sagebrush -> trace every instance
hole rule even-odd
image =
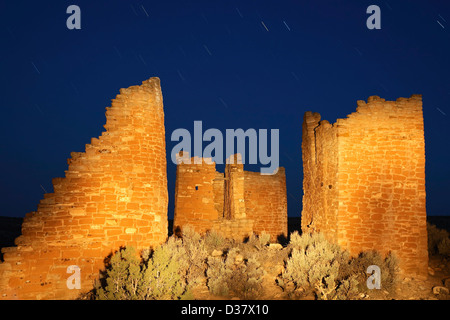
[[[450,239],[449,234],[446,230],[438,228],[434,225],[427,223],[428,243],[428,250],[431,255],[438,254],[445,256],[450,256]]]
[[[378,253],[373,251],[361,253],[359,256],[351,258],[347,252],[342,250],[338,245],[327,241],[321,233],[308,233],[301,236],[295,231],[291,236],[289,245],[291,252],[286,262],[285,269],[278,281],[278,283],[292,299],[313,295],[319,299],[357,299],[361,293],[367,293],[368,288],[366,282],[368,276],[366,272],[369,265],[378,265],[381,270],[381,283],[383,290],[392,291],[395,285],[398,270],[396,258],[390,254],[384,258]]]
[[[259,297],[263,294],[262,280],[265,272],[261,265],[254,255],[247,258],[241,255],[240,251],[236,248],[232,248],[228,252],[225,257],[209,257],[207,273],[208,280],[207,284],[209,289],[213,294],[222,296],[237,297],[244,299],[255,299]]]
[[[180,237],[173,236],[164,244],[153,249],[143,250],[140,257],[132,247],[123,248],[112,255],[101,280],[88,298],[114,300],[193,299],[192,288],[198,285],[206,285],[212,294],[229,298],[256,299],[263,297],[265,293],[264,286],[276,277],[276,284],[292,299],[314,296],[319,299],[358,299],[369,292],[366,281],[368,277],[367,268],[372,265],[377,265],[381,271],[381,285],[383,290],[390,292],[395,288],[398,269],[397,259],[391,254],[384,256],[374,251],[364,252],[353,258],[336,244],[329,242],[321,233],[309,233],[301,235],[297,232],[292,233],[287,247],[269,245],[270,237],[265,234],[251,236],[244,242],[226,239],[216,232],[209,232],[202,236],[186,225]],[[437,252],[444,246],[447,234],[440,232],[431,233],[431,242]],[[271,277],[265,277],[269,271]]]
[[[187,274],[188,266],[185,258],[186,252],[182,245],[182,241],[172,237],[164,244],[155,249],[147,258],[139,259],[133,247],[127,247],[120,250],[112,256],[102,283],[95,291],[95,298],[102,300],[174,300],[191,298],[191,294],[187,282]]]

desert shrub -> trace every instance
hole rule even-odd
[[[290,234],[290,236],[289,247],[292,248],[297,248],[295,249],[304,248],[307,244],[308,239],[309,241],[309,237],[303,237],[297,232],[299,231],[295,231]]]
[[[108,268],[107,266],[105,283],[104,287],[97,288],[97,293],[96,298],[103,300],[132,300],[139,299],[138,287],[142,284],[141,266],[141,262],[136,254],[135,249],[131,247],[128,247],[119,251],[111,257]]]
[[[449,256],[450,256],[450,241],[449,237],[442,239],[437,246],[438,250],[438,253],[442,255]]]
[[[267,244],[268,244],[270,240],[270,236],[264,233],[260,235],[252,234],[250,236],[246,241],[234,244],[234,247],[239,248],[242,254],[246,255],[247,256],[250,254],[255,253],[259,251],[267,249]]]
[[[227,244],[227,240],[221,235],[217,232],[213,230],[207,232],[203,238],[204,239],[204,243],[208,252],[212,252],[214,250],[222,250]]]
[[[339,284],[333,297],[333,299],[338,300],[353,300],[358,299],[360,298],[359,294],[361,293],[359,289],[359,285],[360,283],[358,278],[354,275],[350,275],[349,277],[345,278],[341,278],[338,280]]]
[[[350,278],[354,280],[354,285],[356,285],[356,290],[361,293],[367,293],[370,291],[367,286],[367,279],[369,275],[367,272],[367,268],[372,265],[376,265],[380,268],[381,284],[381,288],[389,292],[394,290],[397,282],[398,270],[398,260],[394,255],[390,253],[384,258],[379,252],[373,251],[367,251],[359,254],[358,256],[351,259],[348,264],[348,268],[343,270],[341,276],[343,278]]]
[[[95,295],[96,299],[107,300],[136,300],[169,299],[182,299],[191,298],[191,294],[186,282],[188,265],[185,258],[186,252],[182,245],[181,240],[170,237],[168,242],[156,248],[154,252],[143,260],[139,259],[133,247],[128,247],[119,251],[111,257],[110,263],[107,267],[104,283],[97,288]]]
[[[208,256],[208,252],[206,242],[206,237],[202,237],[197,233],[189,226],[184,226],[182,234],[182,245],[185,251],[185,255],[183,259],[187,260],[187,269],[186,271],[187,281],[190,285],[194,285],[198,283],[203,279],[205,275],[206,265],[206,260]]]
[[[140,289],[140,293],[144,299],[173,300],[191,298],[191,294],[187,284],[188,261],[186,259],[186,251],[181,240],[171,237],[165,244],[155,249],[151,257],[147,262],[147,265],[143,271],[143,284]]]
[[[291,298],[300,298],[305,295],[313,294],[320,299],[358,299],[360,294],[368,292],[367,281],[369,276],[366,272],[369,265],[377,265],[381,272],[381,287],[389,292],[395,288],[398,270],[398,261],[391,253],[384,258],[376,251],[363,252],[356,257],[350,258],[346,251],[342,251],[338,245],[330,243],[320,234],[305,234],[301,236],[295,231],[291,236],[291,240],[288,247],[292,250],[290,255],[285,264],[285,269],[277,283],[286,291]]]
[[[229,277],[226,266],[227,258],[221,257],[212,257],[212,256],[207,259],[208,268],[207,266],[207,285],[210,292],[216,295],[227,296],[231,293],[229,292],[228,279]]]
[[[447,256],[450,255],[450,244],[449,233],[445,230],[438,228],[434,225],[427,223],[428,243],[428,250],[431,255],[435,254],[439,254]]]
[[[273,271],[272,268],[279,269],[280,266],[282,266],[286,257],[286,250],[274,249],[273,251],[268,245],[270,241],[270,235],[263,233],[259,235],[252,234],[245,242],[238,242],[233,244],[233,247],[239,251],[242,256],[247,257],[251,257],[257,261],[264,270],[268,270]]]
[[[259,236],[258,239],[261,247],[265,246],[270,243],[270,234],[264,233],[266,232],[262,232]]]
[[[321,233],[309,233],[299,236],[296,231],[291,235],[290,246],[292,250],[290,256],[286,262],[286,267],[279,280],[279,285],[292,297],[314,294],[320,299],[331,299],[335,297],[339,284],[339,271],[340,265],[345,263],[348,259],[347,253],[342,251],[338,245],[328,242]]]
[[[237,248],[233,248],[228,251],[225,257],[208,257],[207,282],[209,290],[214,294],[224,296],[238,297],[242,299],[255,299],[262,295],[263,291],[262,283],[265,272],[258,260],[253,256],[245,258]]]

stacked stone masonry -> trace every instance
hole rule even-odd
[[[287,203],[285,170],[281,167],[275,175],[261,175],[260,173],[244,171],[240,155],[234,155],[232,162],[228,160],[225,169],[225,174],[217,172],[214,163],[210,159],[191,157],[186,153],[181,153],[178,158],[175,198],[174,233],[178,234],[184,226],[189,225],[196,231],[203,234],[208,231],[213,230],[228,238],[243,240],[253,233],[258,234],[265,233],[271,235],[271,241],[277,241],[279,237],[287,237]]]
[[[161,244],[167,239],[167,206],[168,202],[163,102],[159,79],[151,78],[138,86],[122,89],[106,112],[105,132],[97,139],[93,138],[83,153],[72,152],[64,178],[53,178],[54,192],[44,195],[36,211],[26,215],[22,227],[22,235],[15,240],[16,247],[2,248],[4,262],[0,262],[0,299],[74,299],[81,292],[67,287],[68,267],[75,265],[81,269],[81,291],[89,291],[103,268],[106,257],[126,245],[142,250]],[[302,146],[304,166],[302,232],[322,232],[329,239],[355,255],[362,251],[375,250],[385,253],[392,252],[399,258],[401,271],[409,275],[426,277],[428,262],[425,197],[425,146],[421,95],[389,101],[373,96],[366,102],[358,101],[357,111],[331,125],[317,113],[307,112],[304,117]],[[179,233],[185,225],[191,225],[199,234],[213,230],[227,237],[241,240],[253,234],[268,233],[273,242],[287,235],[287,210],[285,169],[280,167],[275,175],[266,175],[245,171],[239,155],[235,155],[227,161],[224,174],[217,171],[211,159],[191,158],[185,153],[178,156],[175,198],[174,232]]]
[[[98,139],[93,138],[84,153],[72,153],[68,162],[69,166],[64,178],[53,178],[54,193],[46,194],[35,212],[27,214],[22,225],[22,235],[15,240],[16,247],[3,248],[4,262],[0,264],[0,299],[69,299],[77,297],[80,290],[70,290],[66,282],[68,277],[67,268],[73,264],[81,269],[81,289],[90,290],[104,265],[104,259],[122,246],[131,245],[139,250],[157,245],[165,241],[167,237],[167,207],[168,201],[163,103],[159,78],[151,78],[140,85],[122,89],[106,112],[106,130]]]
[[[422,101],[421,95],[414,95],[409,98],[400,98],[395,101],[386,101],[376,96],[369,97],[368,102],[358,101],[357,111],[331,125],[328,121],[322,120],[318,113],[307,112],[304,117],[302,145],[304,173],[303,190],[302,232],[316,231],[324,233],[330,240],[336,242],[353,254],[369,250],[376,250],[384,253],[393,252],[399,259],[401,273],[426,278],[428,262],[426,218],[425,167],[425,150]]]

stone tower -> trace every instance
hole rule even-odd
[[[285,169],[280,167],[274,175],[262,175],[258,172],[245,171],[240,154],[233,155],[227,160],[224,173],[217,172],[214,162],[208,158],[198,159],[192,158],[186,153],[182,153],[178,158],[175,194],[174,232],[178,233],[184,225],[190,225],[196,232],[203,233],[213,230],[228,238],[242,240],[254,233],[258,234],[265,233],[270,235],[273,242],[277,241],[279,237],[287,237],[287,199]]]
[[[401,272],[410,276],[426,277],[428,262],[426,218],[425,165],[425,150],[422,99],[421,95],[414,95],[409,98],[400,98],[395,101],[386,101],[376,96],[369,97],[368,102],[358,101],[357,111],[331,125],[328,121],[322,120],[318,113],[307,112],[304,117],[302,147],[304,168],[302,226],[303,232],[319,231],[332,241],[336,242],[353,254],[374,249],[384,254],[392,251],[399,259]]]
[[[0,264],[0,299],[73,299],[81,292],[90,290],[104,265],[104,258],[124,245],[133,246],[139,250],[160,244],[166,240],[168,232],[167,217],[168,200],[163,102],[159,78],[151,78],[140,85],[122,89],[106,112],[106,130],[98,139],[94,138],[87,145],[84,153],[73,152],[64,178],[53,178],[54,193],[46,194],[35,212],[27,214],[22,225],[22,235],[15,240],[16,247],[3,248],[4,262]],[[66,282],[71,275],[69,265],[80,268],[81,290],[69,289]]]

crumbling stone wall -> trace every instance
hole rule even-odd
[[[301,218],[302,230],[320,230],[327,235],[328,239],[337,242],[337,216],[338,202],[337,185],[338,159],[337,155],[338,151],[337,142],[337,127],[330,124],[327,120],[320,121],[320,115],[317,113],[306,112],[304,119],[303,128],[302,154],[304,169],[304,173],[303,190],[304,188],[302,219]]]
[[[287,236],[287,202],[285,172],[281,167],[276,175],[261,175],[260,173],[244,171],[240,155],[234,155],[232,162],[228,160],[225,169],[225,175],[216,171],[214,162],[209,159],[189,158],[188,154],[182,152],[178,159],[175,198],[174,233],[178,234],[184,225],[189,225],[202,234],[210,230],[214,230],[228,238],[241,240],[249,236],[253,233],[259,234],[263,232],[271,235],[271,240],[276,241],[279,236]]]
[[[418,277],[426,277],[428,263],[425,194],[425,152],[422,101],[421,95],[414,95],[409,98],[400,98],[395,101],[386,101],[376,96],[369,97],[368,102],[358,101],[357,111],[331,125],[326,121],[320,121],[320,114],[308,112],[304,115],[302,151],[304,168],[302,226],[303,232],[319,231],[325,234],[329,239],[338,243],[353,254],[363,251],[376,249],[382,253],[393,252],[399,259],[402,273]]]
[[[218,204],[215,202],[218,192],[223,191],[223,185],[221,189],[216,182],[216,176],[215,163],[208,159],[194,158],[190,159],[187,153],[182,154],[176,158],[178,162],[176,175],[175,198],[174,221],[174,233],[179,234],[182,226],[187,224],[194,225],[197,232],[204,233],[211,228],[211,221],[219,219]],[[191,164],[182,163],[185,159],[192,160]],[[193,161],[201,161],[198,165]]]
[[[245,178],[244,183],[245,187],[244,194],[246,216],[254,221],[253,231],[257,234],[265,233],[271,235],[271,241],[276,241],[278,237],[287,237],[287,196],[285,170],[284,168],[279,168],[277,173],[273,175],[262,175],[257,172],[251,172],[245,171]]]
[[[167,187],[163,99],[158,78],[151,78],[140,85],[122,89],[106,112],[106,130],[98,139],[93,138],[84,153],[72,153],[68,162],[69,166],[64,178],[53,178],[54,193],[46,194],[35,212],[27,214],[22,225],[22,235],[15,240],[17,247],[3,248],[4,262],[0,264],[0,299],[74,299],[81,291],[74,289],[69,290],[66,281],[71,274],[67,273],[68,266],[75,265],[81,269],[81,290],[90,290],[104,264],[104,258],[124,245],[133,246],[139,250],[160,244],[167,239],[167,210],[168,196]]]

